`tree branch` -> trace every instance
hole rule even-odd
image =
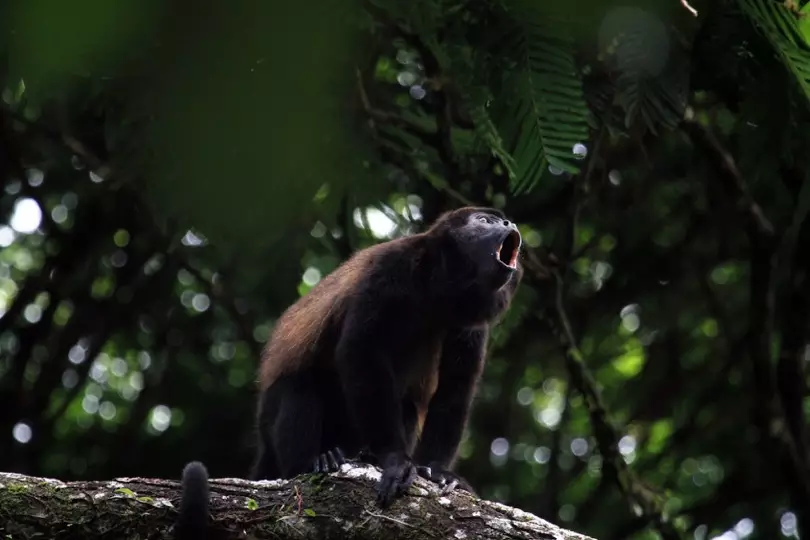
[[[553,296],[554,300],[544,321],[557,337],[564,357],[571,383],[583,398],[588,412],[594,436],[605,466],[605,473],[613,478],[633,513],[640,516],[649,525],[654,526],[665,540],[678,540],[681,536],[671,523],[664,516],[662,500],[660,496],[641,482],[631,470],[618,450],[619,433],[612,423],[598,387],[579,347],[577,338],[565,308],[566,286],[569,270],[567,266],[563,271],[555,268],[550,271],[554,279]],[[580,178],[571,203],[573,210],[569,233],[566,239],[565,256],[569,257],[573,251],[579,210],[583,204],[578,194],[587,183],[594,167],[589,165],[584,175]],[[545,276],[535,276],[541,279]]]
[[[564,307],[562,288],[562,276],[555,269],[554,274],[556,283],[555,320],[546,320],[554,333],[558,336],[572,383],[584,399],[595,438],[606,469],[605,473],[610,472],[633,512],[640,510],[646,523],[654,526],[665,540],[676,540],[682,537],[664,517],[660,498],[634,475],[618,450],[619,433],[612,424],[596,383],[586,364]]]
[[[301,540],[327,538],[375,539],[448,538],[492,540],[592,540],[585,536],[560,528],[533,515],[498,503],[481,500],[460,490],[443,495],[436,485],[419,478],[409,492],[389,509],[381,510],[374,505],[374,485],[381,475],[378,468],[348,464],[329,476],[303,475],[294,479],[254,482],[235,478],[211,480],[210,514],[210,537],[226,539],[252,537]],[[179,504],[179,481],[139,478],[121,478],[110,481],[66,482],[0,472],[0,530],[14,537],[32,537],[36,535],[57,540],[69,538],[142,538],[168,534],[176,521]]]
[[[779,357],[776,369],[776,387],[790,432],[800,454],[808,460],[808,438],[803,404],[807,389],[805,362],[805,351],[808,335],[808,320],[810,316],[810,253],[801,248],[810,244],[810,219],[801,201],[801,188],[795,194],[797,205],[795,219],[795,237],[788,233],[785,236],[791,252],[787,290],[788,296],[781,311],[781,328],[782,332]],[[787,168],[780,171],[785,183],[803,185],[806,179],[805,169]]]
[[[735,198],[742,210],[745,229],[749,241],[751,273],[749,283],[750,318],[747,332],[748,350],[754,382],[755,399],[753,403],[753,414],[766,446],[776,460],[780,463],[799,519],[800,532],[805,535],[810,529],[810,464],[801,440],[795,439],[778,392],[774,374],[771,350],[775,315],[775,283],[774,272],[777,260],[777,250],[773,227],[764,215],[760,207],[747,190],[743,177],[732,155],[722,145],[715,135],[692,117],[682,123],[684,129],[698,149],[702,151],[715,170],[727,193]],[[780,365],[787,370],[792,360],[792,355],[787,360],[783,355]],[[804,437],[803,428],[798,436]]]

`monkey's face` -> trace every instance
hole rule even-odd
[[[476,282],[496,290],[505,285],[517,270],[519,254],[522,240],[516,225],[508,220],[499,212],[494,212],[487,209],[476,209],[465,216],[464,220],[450,230],[460,249],[466,256],[465,264],[470,265],[469,269],[475,269]]]

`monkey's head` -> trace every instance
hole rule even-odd
[[[502,212],[496,209],[481,207],[465,207],[447,213],[440,217],[427,233],[443,240],[444,259],[448,269],[458,277],[470,278],[477,285],[495,291],[504,286],[518,270],[520,249],[522,240],[516,225],[508,220]]]

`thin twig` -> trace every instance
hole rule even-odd
[[[691,6],[687,0],[680,0],[681,5],[690,12],[693,16],[697,17],[698,16],[698,12],[695,8]]]
[[[182,263],[183,268],[199,281],[209,295],[220,303],[230,314],[234,318],[246,344],[249,346],[255,357],[261,356],[261,347],[253,336],[254,322],[250,316],[241,312],[237,306],[236,299],[230,294],[229,290],[222,281],[214,283],[204,277],[201,272],[192,264],[181,250],[175,250],[173,255],[179,258]]]
[[[295,485],[294,486],[294,491],[296,496],[297,504],[297,512],[299,516],[302,514],[303,510],[303,498],[301,494],[297,484]]]
[[[731,193],[740,203],[747,218],[756,229],[757,234],[770,238],[774,233],[774,228],[748,190],[746,185],[733,157],[723,146],[714,133],[693,118],[687,118],[682,123],[683,128],[697,148],[705,153],[709,162],[714,168],[718,177],[723,183],[727,191]]]
[[[419,54],[424,68],[426,79],[432,81],[433,101],[436,105],[437,143],[432,145],[439,154],[440,160],[444,165],[447,178],[453,188],[457,188],[463,179],[462,171],[456,159],[452,141],[452,131],[453,123],[452,104],[445,90],[446,86],[445,81],[438,58],[432,52],[429,44],[424,41],[419,35],[398,22],[386,12],[367,0],[364,4],[366,9],[402,39]]]
[[[372,105],[364,85],[362,73],[359,68],[356,68],[356,73],[358,92],[359,97],[364,110],[371,120],[403,129],[420,140],[420,141],[429,146],[433,146],[438,142],[437,133],[417,123],[397,114],[375,108]],[[372,128],[376,129],[372,122]]]
[[[562,471],[559,457],[562,453],[562,444],[563,434],[568,424],[571,414],[572,407],[570,402],[573,395],[573,386],[569,379],[566,383],[566,389],[563,401],[563,411],[559,422],[552,435],[551,449],[548,462],[549,468],[546,480],[546,486],[547,506],[545,510],[547,516],[557,516],[559,511],[561,490],[560,485],[561,475]]]
[[[416,525],[410,524],[404,521],[386,515],[365,510],[365,513],[372,517],[380,519],[384,519],[412,529],[418,530],[427,535],[434,538],[437,536],[432,532]]]
[[[54,129],[32,120],[17,112],[12,110],[5,110],[6,114],[15,121],[19,122],[52,140],[59,142],[66,148],[81,158],[94,174],[105,180],[109,178],[113,173],[112,167],[99,158],[96,153],[89,148],[78,139],[69,134],[60,132]]]

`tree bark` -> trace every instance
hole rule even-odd
[[[210,537],[226,539],[336,539],[359,540],[383,538],[389,540],[424,538],[485,540],[518,539],[557,540],[594,540],[558,527],[531,514],[497,503],[482,500],[458,490],[443,494],[438,486],[419,478],[409,492],[384,511],[374,505],[374,485],[380,477],[379,469],[365,465],[345,464],[339,472],[328,475],[303,475],[291,480],[251,481],[240,479],[211,479],[210,484]],[[170,538],[179,507],[180,483],[174,480],[135,478],[120,478],[110,481],[65,482],[10,473],[0,473],[0,532],[6,537],[20,540],[32,538],[62,539],[81,539]]]

